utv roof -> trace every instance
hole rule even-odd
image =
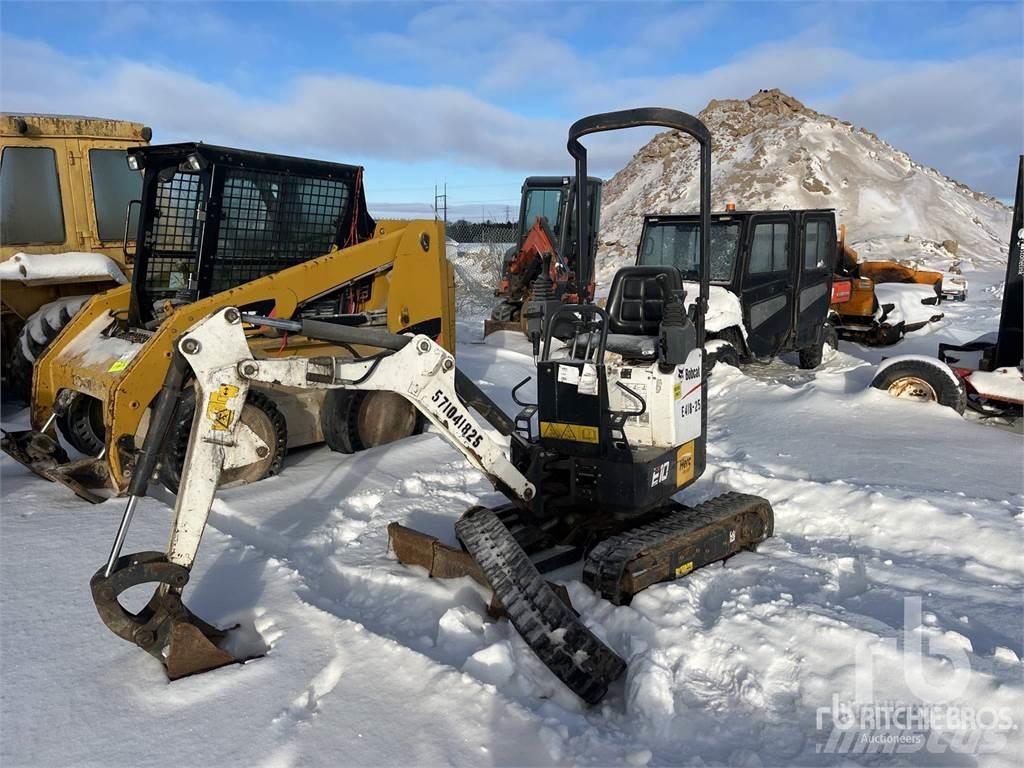
[[[363,170],[360,166],[212,145],[199,142],[185,142],[172,144],[152,145],[128,149],[128,155],[140,157],[144,166],[166,166],[179,164],[191,156],[197,156],[207,164],[275,171],[279,173],[294,173],[298,175],[352,180]]]
[[[0,113],[0,135],[6,136],[41,137],[54,137],[59,136],[128,139],[138,141],[149,141],[152,135],[152,130],[141,123],[104,118],[70,115],[26,113]]]
[[[756,214],[779,214],[802,213],[835,213],[835,208],[811,208],[809,209],[770,209],[726,211],[715,211],[711,213],[711,219],[738,216],[748,216]],[[694,221],[699,219],[699,213],[691,214],[648,214],[644,216],[644,222],[661,221],[669,222]]]

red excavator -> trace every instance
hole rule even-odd
[[[588,258],[580,260],[577,255],[575,218],[571,215],[575,205],[575,188],[572,177],[538,176],[527,178],[523,183],[516,243],[507,251],[503,260],[501,280],[495,294],[500,300],[485,323],[485,336],[498,330],[520,330],[529,335],[531,322],[527,308],[531,297],[544,299],[557,303],[591,302],[593,298],[596,237],[591,244]],[[586,205],[592,233],[599,230],[601,179],[588,176],[586,184]],[[542,331],[540,316],[533,319],[537,337]],[[544,263],[548,263],[547,280],[539,280]]]

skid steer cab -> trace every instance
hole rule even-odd
[[[727,211],[711,215],[709,259],[709,307],[705,322],[710,367],[720,360],[730,364],[769,359],[785,352],[798,352],[800,368],[816,368],[821,362],[825,345],[837,346],[835,329],[829,320],[837,242],[835,215],[832,209],[766,211]],[[677,267],[689,287],[697,285],[700,269],[700,222],[697,215],[646,215],[637,254],[637,265]],[[609,299],[610,306],[622,299],[613,286]]]
[[[521,399],[527,378],[511,392],[522,410],[511,419],[456,367],[452,354],[427,335],[339,325],[312,319],[277,320],[231,307],[211,313],[179,338],[131,481],[130,496],[107,563],[91,579],[92,594],[104,623],[114,632],[162,661],[172,679],[238,661],[219,647],[223,633],[188,613],[181,600],[222,472],[258,461],[259,445],[246,433],[242,417],[249,390],[271,382],[301,391],[342,392],[380,391],[404,398],[508,500],[497,508],[472,507],[454,525],[461,549],[395,523],[389,527],[390,545],[401,562],[418,565],[436,577],[471,576],[494,590],[493,608],[508,618],[550,671],[588,704],[601,700],[626,663],[586,627],[561,589],[548,583],[540,574],[583,559],[583,583],[618,606],[652,584],[684,577],[695,569],[750,549],[773,534],[773,511],[767,499],[731,492],[691,507],[672,498],[699,479],[705,467],[707,418],[703,341],[709,267],[701,263],[695,293],[688,311],[682,277],[675,266],[634,266],[619,271],[614,280],[621,299],[606,310],[589,303],[563,304],[547,314],[536,371],[536,403]],[[137,503],[158,460],[187,375],[195,379],[196,401],[168,551],[120,554]],[[580,189],[586,181],[586,150],[578,139],[591,133],[648,124],[680,130],[696,140],[701,150],[701,253],[708,251],[711,139],[705,126],[695,117],[672,110],[653,108],[593,115],[570,127],[568,148],[576,163],[576,223],[581,251],[588,252],[591,234]],[[246,339],[245,326],[269,326],[334,345],[376,350],[356,357],[324,354],[276,359],[257,359]],[[117,602],[122,591],[148,582],[157,587],[145,610],[133,614]]]
[[[424,333],[448,348],[454,347],[454,276],[445,256],[443,225],[433,221],[374,222],[366,210],[362,167],[193,143],[132,148],[127,154],[128,165],[143,174],[141,199],[133,203],[131,221],[139,221],[132,251],[125,231],[125,250],[134,260],[132,283],[96,296],[85,305],[35,365],[31,417],[33,430],[4,437],[3,449],[44,478],[64,483],[81,497],[94,502],[125,492],[178,336],[219,307],[237,306],[281,319],[317,318],[344,325]],[[351,452],[408,436],[423,426],[417,411],[398,396],[385,393],[302,393],[270,382],[252,389],[240,418],[260,447],[261,462],[224,474],[224,483],[253,482],[278,471],[286,449],[326,441],[336,450]],[[263,326],[246,331],[255,358],[357,353]],[[179,483],[195,405],[194,390],[185,388],[178,420],[161,448],[160,479],[172,491]],[[71,459],[54,432],[82,458]]]
[[[576,246],[575,183],[572,177],[536,176],[527,178],[522,185],[516,242],[504,255],[500,280],[495,296],[499,299],[485,325],[484,336],[499,330],[511,330],[538,335],[543,332],[543,319],[537,316],[531,324],[526,312],[533,285],[542,270],[546,269],[551,282],[551,297],[554,301],[573,303],[579,300],[589,302],[593,297],[593,269],[586,269],[586,263],[592,264],[596,254],[596,239],[592,241],[588,258],[581,264]],[[595,232],[599,229],[600,205],[602,181],[595,177],[588,177],[585,187],[590,229]],[[591,278],[581,284],[578,276],[582,268]]]

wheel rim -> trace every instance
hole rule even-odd
[[[269,450],[266,456],[248,465],[224,470],[220,482],[220,486],[239,485],[258,481],[265,477],[275,460],[278,449],[277,434],[272,420],[263,410],[247,402],[243,407],[241,415],[241,422],[251,429],[266,445]]]
[[[414,407],[404,398],[395,392],[368,392],[360,404],[357,419],[358,436],[363,446],[369,448],[399,440],[412,434],[416,425],[417,413]]]
[[[893,381],[887,389],[888,393],[898,399],[903,399],[921,402],[938,402],[938,396],[933,386],[920,377],[912,376],[904,376]]]

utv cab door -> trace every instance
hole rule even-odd
[[[791,333],[794,315],[794,283],[793,258],[796,236],[792,214],[758,214],[751,216],[745,235],[746,241],[744,252],[747,256],[743,268],[741,298],[744,320],[748,333],[748,345],[752,354],[760,358],[773,356],[782,350]]]
[[[825,323],[829,309],[832,280],[836,257],[836,230],[834,213],[807,213],[802,217],[800,229],[798,300],[796,310],[794,349],[804,349],[820,342],[820,334]]]

